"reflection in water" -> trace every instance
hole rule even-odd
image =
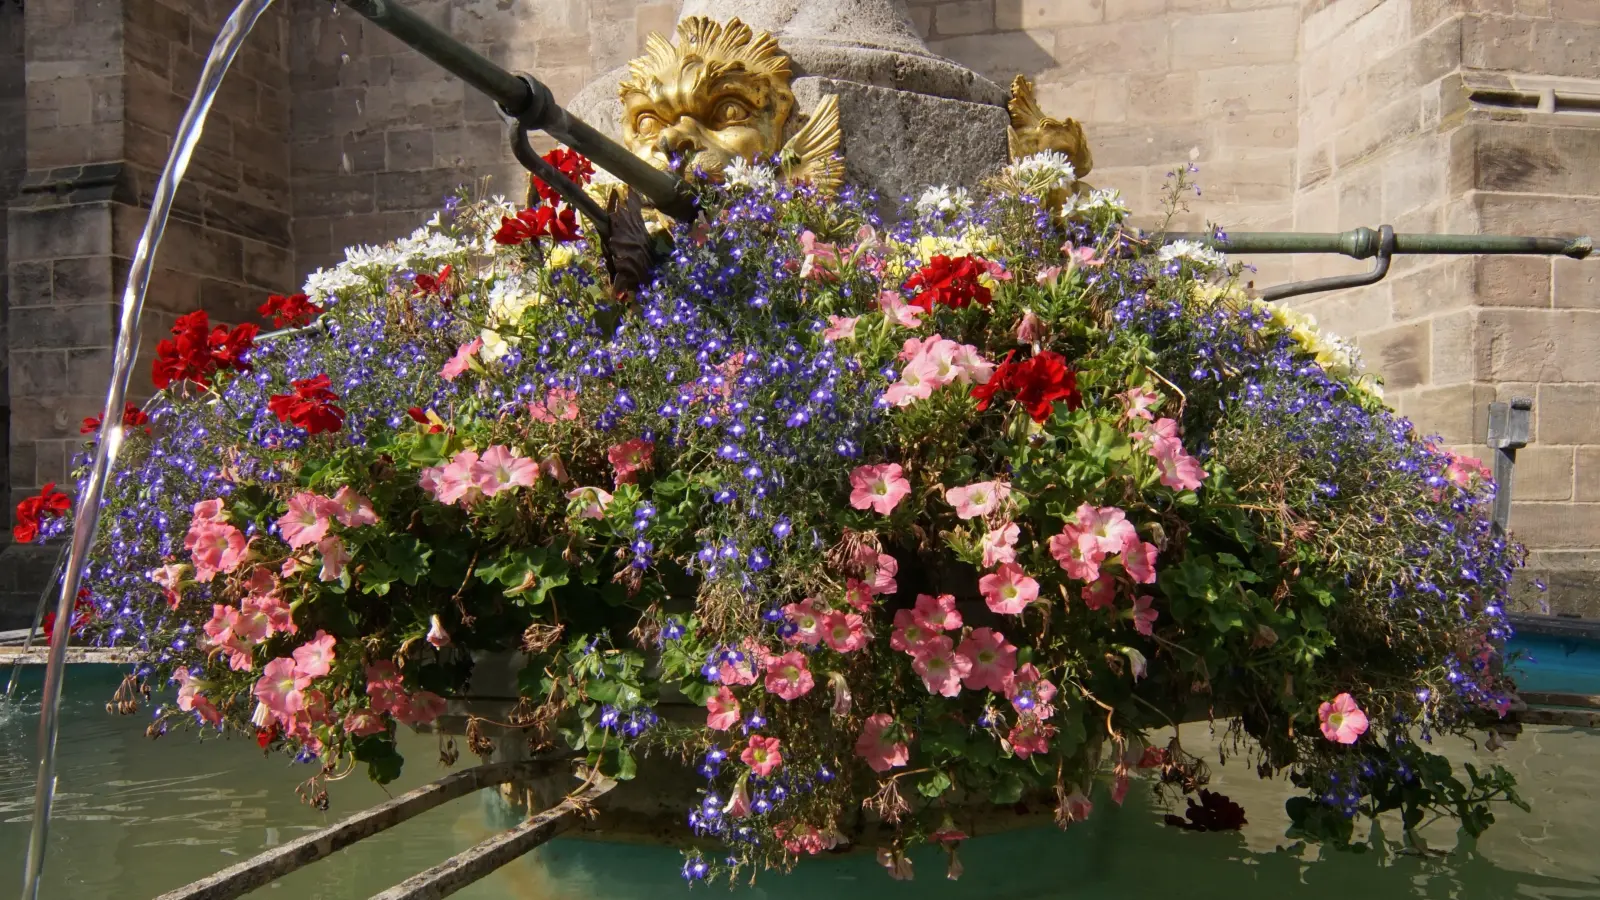
[[[1259,781],[1241,759],[1213,768],[1217,788],[1245,805],[1252,823],[1240,834],[1190,834],[1160,826],[1160,804],[1137,788],[1120,810],[1100,795],[1094,819],[1064,835],[1048,828],[973,839],[961,851],[966,873],[958,883],[944,880],[943,854],[928,850],[913,855],[918,877],[913,883],[892,882],[863,852],[829,857],[733,893],[752,899],[871,896],[876,900],[963,898],[1125,898],[1137,894],[1239,899],[1296,897],[1347,900],[1448,897],[1469,900],[1600,898],[1600,821],[1600,735],[1565,729],[1530,729],[1498,755],[1517,773],[1534,812],[1506,811],[1477,848],[1430,860],[1384,853],[1321,853],[1294,847],[1282,837],[1284,784]],[[321,814],[298,802],[293,787],[315,770],[262,757],[252,742],[173,733],[154,745],[143,735],[147,718],[108,716],[102,706],[121,676],[109,667],[77,667],[70,671],[61,745],[61,790],[42,895],[49,900],[143,900],[221,869],[385,798],[386,792],[357,775],[331,786],[332,813]],[[253,893],[309,900],[361,900],[489,836],[502,825],[488,794],[458,800]],[[455,896],[476,900],[645,900],[665,896],[725,896],[720,887],[690,895],[676,875],[680,857],[671,849],[558,840]],[[35,706],[0,712],[0,892],[19,882],[32,800]],[[405,740],[408,764],[396,793],[438,777],[431,737]],[[1206,729],[1186,728],[1185,742],[1199,753]],[[1457,759],[1489,754],[1464,745],[1450,749]],[[1429,835],[1434,846],[1451,846],[1451,834]],[[23,689],[38,694],[36,672]]]

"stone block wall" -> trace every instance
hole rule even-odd
[[[499,113],[490,101],[347,9],[339,12],[325,0],[292,0],[291,56],[294,91],[292,164],[295,251],[300,274],[338,260],[345,245],[393,238],[417,226],[458,186],[491,177],[493,191],[511,196],[526,188],[526,175],[511,155]],[[536,72],[562,102],[570,100],[589,79],[636,56],[650,31],[672,32],[678,12],[678,0],[660,3],[611,0],[590,3],[549,0],[421,0],[407,5],[490,59],[510,69]],[[550,147],[541,134],[534,143],[538,150]]]
[[[1593,234],[1600,225],[1600,76],[1593,53],[1600,44],[1600,4],[1534,0],[1336,0],[1307,4],[1301,38],[1301,96],[1295,227],[1311,231],[1390,223],[1400,230],[1520,234]],[[1535,399],[1532,443],[1518,455],[1510,527],[1531,549],[1530,574],[1551,584],[1548,598],[1529,593],[1530,606],[1600,613],[1600,428],[1600,262],[1527,257],[1399,258],[1389,279],[1379,285],[1298,302],[1331,329],[1356,337],[1400,410],[1456,450],[1488,460],[1486,404],[1520,395]],[[1334,257],[1303,257],[1296,260],[1295,277],[1315,277],[1367,265]]]
[[[0,0],[0,499],[9,496],[8,439],[5,432],[9,422],[8,356],[6,339],[9,279],[5,277],[8,257],[8,246],[3,211],[9,204],[26,169],[26,96],[23,6],[13,0]]]

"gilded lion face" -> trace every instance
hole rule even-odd
[[[795,102],[789,87],[789,64],[769,34],[755,35],[737,18],[724,25],[701,17],[692,17],[679,24],[677,47],[655,33],[648,38],[646,55],[632,62],[630,77],[620,85],[624,145],[657,168],[668,169],[674,159],[684,173],[699,169],[715,177],[737,156],[748,160],[775,155],[783,145],[783,135]]]

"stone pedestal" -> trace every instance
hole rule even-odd
[[[838,95],[847,177],[853,183],[876,190],[886,199],[896,199],[919,189],[930,180],[969,186],[1007,161],[1005,90],[976,72],[930,53],[917,35],[900,0],[732,0],[686,0],[680,17],[700,15],[724,21],[737,17],[755,29],[772,32],[792,62],[794,92],[799,112],[808,113],[825,94]],[[613,137],[621,134],[617,86],[628,70],[620,66],[591,81],[567,107],[574,113]]]

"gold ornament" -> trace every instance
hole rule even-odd
[[[620,84],[623,142],[634,153],[662,170],[670,168],[674,156],[683,172],[701,171],[716,179],[734,159],[766,162],[776,156],[787,181],[807,181],[826,190],[837,189],[843,177],[836,97],[826,97],[799,130],[785,142],[795,102],[790,86],[792,74],[789,62],[770,33],[756,33],[737,18],[724,23],[693,15],[678,24],[676,46],[657,32],[647,38],[645,55],[630,62],[630,76]]]
[[[1056,151],[1065,154],[1072,164],[1077,177],[1081,179],[1092,170],[1093,158],[1081,125],[1074,119],[1059,120],[1046,115],[1039,107],[1035,96],[1033,82],[1019,74],[1012,82],[1008,108],[1010,119],[1008,134],[1010,157],[1015,160],[1045,151]]]

